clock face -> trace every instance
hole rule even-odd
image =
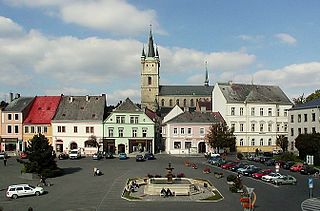
[[[146,69],[148,71],[152,71],[153,69],[153,68],[152,64],[147,64]]]

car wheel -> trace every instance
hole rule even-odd
[[[13,194],[12,197],[13,199],[17,199],[18,197],[18,195],[17,194]]]
[[[40,192],[38,191],[36,192],[35,193],[36,196],[40,196]]]

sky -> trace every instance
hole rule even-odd
[[[0,0],[0,100],[8,100],[10,92],[19,93],[23,96],[63,95],[107,95],[107,105],[115,105],[129,97],[133,102],[140,103],[140,82],[141,64],[140,59],[143,46],[146,46],[151,25],[154,41],[158,47],[161,65],[160,70],[160,85],[204,85],[206,67],[209,73],[210,86],[220,82],[250,83],[280,86],[290,99],[311,93],[320,88],[320,0],[236,0],[163,0],[159,1],[139,0]]]

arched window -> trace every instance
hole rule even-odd
[[[190,101],[190,107],[194,107],[194,100],[192,98]]]
[[[243,146],[243,139],[240,139],[240,146]]]
[[[151,85],[152,83],[152,79],[149,75],[148,80],[148,85]]]
[[[260,141],[260,146],[263,146],[263,138],[261,138]]]
[[[165,104],[165,100],[163,98],[161,101],[161,106],[163,107]]]
[[[172,99],[170,99],[169,101],[169,105],[171,108],[172,104]]]
[[[187,100],[185,98],[183,103],[184,107],[188,106],[187,105]]]
[[[176,105],[180,106],[179,105],[179,99],[176,100]]]
[[[251,146],[255,146],[255,139],[252,139],[251,142]]]

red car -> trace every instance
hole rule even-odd
[[[304,164],[300,163],[296,164],[294,164],[294,165],[290,167],[290,171],[297,172],[301,172],[299,171],[303,168]]]
[[[238,162],[230,161],[226,163],[221,165],[220,167],[223,169],[230,169],[238,164]]]
[[[262,176],[270,174],[270,173],[274,171],[271,169],[264,169],[256,173],[252,174],[252,177],[256,179],[261,179],[262,177]]]
[[[22,159],[26,159],[27,157],[27,153],[25,152],[21,152],[19,156],[21,160]]]

